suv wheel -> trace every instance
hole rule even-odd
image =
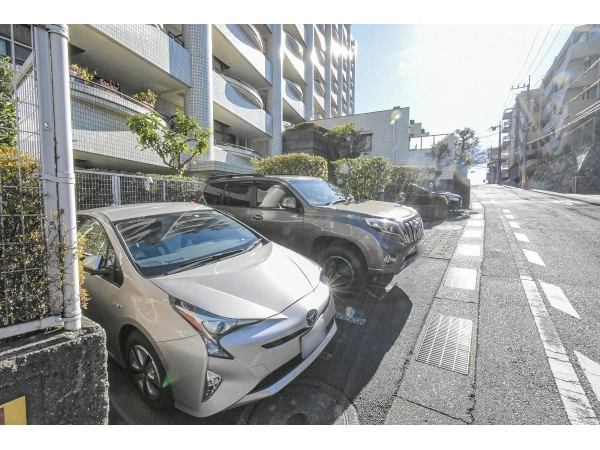
[[[156,409],[168,409],[172,407],[174,402],[171,388],[168,383],[165,370],[161,363],[159,358],[151,344],[141,332],[136,330],[129,336],[126,346],[126,355],[127,371],[147,404]]]
[[[338,245],[333,245],[324,249],[319,255],[319,262],[323,268],[323,272],[329,279],[329,287],[334,293],[343,294],[359,293],[365,286],[367,278],[367,270],[365,262],[358,250],[349,247]]]

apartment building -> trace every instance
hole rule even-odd
[[[355,109],[355,75],[356,43],[352,38],[351,25],[311,24],[159,24],[155,25],[139,24],[69,24],[69,63],[78,65],[94,75],[93,80],[82,80],[80,72],[73,72],[70,83],[74,158],[77,167],[158,173],[170,172],[153,151],[140,151],[136,139],[127,126],[129,116],[153,109],[161,115],[166,125],[177,110],[195,117],[202,127],[213,129],[213,139],[206,155],[189,165],[189,173],[198,178],[221,173],[244,173],[252,170],[250,159],[282,154],[282,132],[286,123],[295,124],[318,118],[335,117],[352,114]],[[0,55],[15,56],[17,62],[25,60],[32,45],[29,25],[0,25]],[[156,105],[152,106],[134,99],[134,95],[149,90],[157,95]]]
[[[530,179],[541,165],[576,152],[595,140],[596,113],[600,108],[599,96],[600,70],[600,25],[592,24],[575,27],[571,34],[541,81],[540,86],[533,89],[524,90],[516,96],[514,106],[504,111],[503,118],[502,163],[502,178],[511,180],[515,177]]]

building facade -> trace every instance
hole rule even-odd
[[[523,183],[532,178],[540,167],[558,158],[567,157],[595,140],[595,126],[597,113],[600,109],[599,95],[600,71],[600,25],[583,25],[575,28],[541,81],[540,86],[523,90],[516,95],[514,106],[503,112],[502,163],[502,179],[512,181],[516,177]]]
[[[127,126],[127,119],[135,114],[153,109],[163,117],[166,125],[178,109],[195,118],[202,127],[213,129],[213,138],[207,154],[190,164],[189,173],[198,178],[220,173],[244,173],[252,170],[250,159],[282,154],[282,133],[285,123],[296,124],[317,118],[334,117],[352,114],[355,108],[355,67],[356,43],[352,38],[351,25],[311,24],[186,24],[136,25],[116,24],[69,24],[69,63],[87,69],[94,77],[90,80],[83,80],[80,73],[73,73],[71,80],[71,100],[74,156],[76,167],[157,173],[171,172],[151,150],[140,152],[136,138]],[[25,59],[24,45],[33,45],[30,41],[13,45],[12,37],[26,33],[27,25],[1,25],[0,30],[0,54]],[[152,107],[133,98],[135,94],[149,90],[157,94],[156,104]]]

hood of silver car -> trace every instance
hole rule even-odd
[[[320,268],[309,260],[274,243],[269,243],[249,252],[220,261],[171,275],[150,279],[156,285],[167,293],[183,301],[194,305],[210,313],[227,318],[252,319],[264,319],[279,313],[314,290],[319,282]]]
[[[414,216],[417,212],[412,208],[395,203],[370,200],[368,201],[362,201],[358,203],[353,203],[343,204],[343,203],[332,205],[330,208],[359,215],[381,217],[393,219],[405,219]]]

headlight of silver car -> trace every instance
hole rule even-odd
[[[232,319],[216,316],[195,306],[185,302],[173,296],[169,296],[169,300],[172,307],[199,332],[206,345],[207,351],[209,356],[228,359],[233,359],[233,356],[228,353],[220,344],[220,339],[224,336],[240,328],[260,322],[260,320],[248,320]]]

